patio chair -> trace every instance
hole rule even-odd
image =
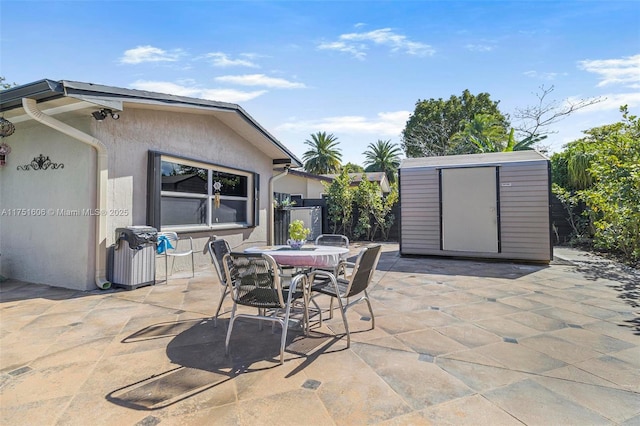
[[[222,263],[225,255],[231,252],[231,248],[226,240],[217,238],[216,236],[212,236],[206,244],[205,248],[209,253],[212,262],[215,268],[221,285],[220,288],[221,293],[214,319],[214,327],[217,327],[217,319],[225,298],[229,293],[225,271]]]
[[[349,239],[345,235],[337,234],[322,234],[317,237],[315,241],[315,245],[320,246],[335,246],[340,247],[349,248]],[[341,261],[337,267],[333,269],[324,268],[320,268],[321,270],[328,271],[332,273],[337,276],[344,275],[344,270],[345,264]]]
[[[225,269],[226,279],[233,302],[233,306],[225,343],[225,349],[227,356],[229,352],[229,343],[235,321],[239,318],[244,318],[262,321],[264,320],[280,324],[282,328],[282,332],[280,348],[280,364],[284,364],[284,351],[291,308],[294,300],[304,296],[302,289],[304,282],[298,286],[299,282],[307,278],[304,274],[294,276],[287,290],[282,286],[279,267],[276,262],[271,256],[264,254],[230,253],[224,256],[222,263]],[[258,308],[258,314],[237,313],[238,305]],[[284,318],[278,315],[284,309]]]
[[[166,237],[169,243],[164,245],[164,250],[159,254],[164,255],[165,261],[165,278],[168,283],[168,258],[172,257],[172,265],[171,272],[172,274],[175,263],[175,257],[184,257],[191,256],[192,276],[193,278],[195,274],[193,242],[192,237],[188,237],[189,246],[188,250],[179,251],[178,248],[180,239],[176,232],[161,232],[157,234],[160,241],[162,237]]]
[[[371,317],[373,330],[375,327],[375,320],[367,289],[370,284],[380,256],[381,249],[381,245],[375,244],[366,247],[361,250],[355,263],[345,262],[347,266],[352,268],[350,275],[345,274],[345,277],[336,277],[320,270],[314,272],[311,278],[311,291],[320,294],[331,296],[330,314],[332,318],[333,308],[333,300],[337,299],[339,304],[347,336],[347,347],[350,347],[350,335],[346,315],[347,309],[357,303],[366,300]],[[349,298],[358,297],[358,299],[350,302]],[[322,323],[322,317],[320,313],[320,326]]]
[[[342,247],[349,248],[349,239],[345,235],[335,234],[322,234],[317,237],[315,241],[315,245],[321,245],[338,246]]]

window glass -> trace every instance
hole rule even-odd
[[[203,194],[207,194],[207,181],[208,171],[207,169],[166,161],[162,161],[161,165],[162,175],[162,191],[181,192]]]
[[[239,175],[213,170],[212,173],[212,193],[220,192],[220,195],[246,197],[247,195],[247,177]],[[219,187],[219,191],[216,191],[217,187]]]
[[[161,196],[161,225],[165,226],[178,225],[201,225],[207,223],[207,198],[189,198],[181,197]]]
[[[250,173],[187,159],[183,160],[163,155],[160,160],[160,172],[156,179],[161,178],[161,193],[158,205],[159,213],[158,217],[161,227],[217,227],[223,225],[248,226],[257,224],[257,218],[253,216],[256,204],[253,194],[254,175]]]
[[[214,205],[212,208],[212,224],[224,223],[245,222],[247,221],[247,201],[243,200],[236,200],[220,199],[220,205],[217,209]]]

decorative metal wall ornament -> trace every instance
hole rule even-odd
[[[30,164],[25,165],[21,166],[17,166],[17,170],[22,170],[26,171],[31,170],[46,170],[50,168],[54,170],[60,168],[64,168],[64,164],[60,163],[52,163],[48,156],[46,157],[41,154],[39,156],[34,158]]]
[[[4,166],[6,163],[6,157],[11,151],[11,147],[5,143],[0,143],[0,166]]]
[[[15,126],[11,122],[7,120],[3,117],[0,117],[0,137],[7,137],[11,135],[15,132]]]

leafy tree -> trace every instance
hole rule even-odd
[[[565,153],[552,157],[553,169],[559,171],[559,177],[554,177],[554,192],[561,200],[569,194],[565,207],[571,203],[584,203],[586,207],[585,214],[590,221],[594,247],[618,254],[631,263],[640,261],[640,121],[637,116],[630,115],[626,106],[621,108],[623,117],[621,122],[595,128],[585,131],[586,137],[568,144]],[[567,186],[562,187],[559,182]]]
[[[390,191],[382,201],[380,209],[374,211],[374,219],[381,232],[383,241],[388,240],[390,230],[395,221],[395,216],[390,212],[399,200],[399,191],[397,181],[391,184]]]
[[[348,173],[361,173],[365,171],[363,167],[359,165],[354,163],[349,162],[342,166],[341,170],[346,169],[348,170]]]
[[[6,83],[6,79],[4,76],[0,76],[0,90],[5,90],[15,86],[17,86],[18,85],[14,82],[15,83]]]
[[[305,140],[305,144],[312,147],[303,154],[304,168],[307,172],[315,174],[322,174],[335,173],[339,171],[341,163],[341,154],[339,148],[337,148],[338,142],[336,137],[332,134],[326,134],[326,132],[319,132],[311,135],[311,140]]]
[[[548,135],[541,135],[543,136],[535,135],[528,136],[518,141],[514,138],[515,130],[516,129],[512,128],[509,135],[506,146],[503,150],[503,152],[507,152],[529,150],[534,150],[534,147],[542,140],[546,139]]]
[[[498,110],[498,102],[491,101],[489,93],[481,93],[476,96],[465,90],[461,96],[452,96],[446,101],[442,99],[418,100],[414,112],[409,118],[402,133],[402,147],[407,157],[436,156],[457,153],[455,143],[451,140],[453,135],[464,130],[466,125],[471,122],[476,115],[483,114],[490,117],[495,124],[503,129],[505,134],[509,124],[508,119]]]
[[[350,185],[351,181],[348,170],[345,167],[338,176],[329,184],[324,184],[327,194],[327,200],[328,218],[332,229],[332,233],[341,233],[346,235],[350,235],[353,215],[353,204],[354,196],[353,191]]]
[[[494,116],[487,114],[477,114],[464,124],[464,128],[453,135],[450,140],[451,144],[450,154],[464,154],[502,151],[506,145],[507,137],[505,128],[496,120]]]
[[[362,237],[366,240],[373,240],[375,229],[372,223],[373,219],[374,211],[380,209],[381,201],[381,197],[378,190],[377,184],[368,180],[363,178],[355,190],[354,196],[354,200],[358,208],[358,220],[353,234],[357,238]]]
[[[395,177],[400,164],[400,157],[401,149],[389,140],[379,140],[375,143],[370,143],[367,150],[364,152],[365,158],[366,172],[376,172],[378,171],[385,172],[389,181],[391,182],[395,181]]]
[[[520,140],[516,140],[515,133],[515,129],[511,128],[508,134],[499,122],[497,122],[493,116],[485,114],[478,114],[466,123],[463,130],[453,135],[451,139],[454,153],[460,154],[475,153],[502,152],[508,152],[526,150],[533,150],[535,144],[547,137],[546,135],[542,136],[532,135]]]
[[[362,236],[367,240],[374,240],[379,232],[382,240],[387,240],[391,227],[395,220],[395,216],[390,212],[399,200],[398,186],[396,182],[392,183],[390,193],[385,197],[381,196],[378,185],[376,183],[363,179],[355,190],[354,200],[357,207],[359,216],[353,235],[357,238]]]

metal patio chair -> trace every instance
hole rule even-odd
[[[276,262],[271,256],[264,254],[230,253],[224,256],[222,263],[225,269],[226,279],[233,302],[230,322],[225,341],[225,349],[227,356],[229,352],[229,343],[235,321],[239,318],[253,319],[261,321],[265,320],[280,324],[282,328],[282,332],[280,348],[280,364],[284,363],[284,351],[291,309],[294,300],[305,296],[301,286],[305,285],[306,275],[300,274],[293,277],[288,288],[283,288],[279,268]],[[258,314],[237,313],[238,305],[258,308]],[[284,317],[279,316],[280,310],[284,310]]]
[[[220,288],[221,293],[214,319],[214,327],[217,327],[217,319],[224,301],[224,300],[229,293],[229,288],[227,284],[227,280],[224,267],[223,266],[223,260],[225,255],[231,252],[231,248],[226,240],[217,238],[216,236],[212,236],[206,244],[206,248],[211,258],[211,260],[215,268],[221,285]]]
[[[159,237],[166,237],[166,238],[170,244],[166,244],[162,253],[165,259],[165,278],[168,283],[168,276],[169,278],[168,269],[168,258],[172,256],[172,265],[171,272],[172,274],[175,262],[175,257],[184,257],[191,256],[192,276],[193,278],[195,275],[194,257],[193,244],[193,239],[188,236],[189,249],[180,251],[178,249],[180,239],[176,232],[159,232],[158,235],[159,241],[163,240]]]
[[[340,247],[349,248],[349,239],[345,235],[337,234],[321,234],[316,238],[315,243],[316,246],[335,246]],[[332,273],[337,276],[344,275],[345,264],[341,261],[337,267],[332,269],[328,268],[320,268],[320,270],[328,271]]]
[[[345,262],[346,266],[352,268],[351,274],[345,274],[345,277],[337,277],[320,270],[313,272],[311,279],[311,291],[320,294],[331,296],[330,314],[332,318],[333,310],[333,300],[337,299],[344,323],[347,336],[347,347],[350,347],[350,335],[346,315],[347,309],[357,303],[362,301],[366,301],[371,315],[372,325],[372,329],[375,328],[375,319],[367,290],[369,286],[378,263],[381,251],[381,245],[376,244],[365,247],[361,250],[355,263]],[[358,296],[357,300],[348,301],[350,299]],[[320,326],[322,323],[322,317],[320,313]]]
[[[342,247],[349,248],[349,239],[345,235],[337,234],[320,234],[315,240],[315,245],[321,245],[338,246]]]

